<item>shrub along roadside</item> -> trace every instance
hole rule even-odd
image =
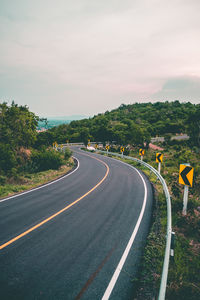
[[[55,170],[60,168],[64,163],[64,160],[62,154],[52,149],[45,149],[45,148],[39,151],[34,150],[31,155],[30,160],[32,171],[36,172],[45,171],[51,169]]]
[[[8,174],[12,174],[12,169],[16,167],[17,163],[16,157],[14,152],[9,144],[0,143],[0,154],[1,152],[0,159],[0,171],[2,175]]]
[[[30,156],[24,160],[24,164],[19,167],[15,176],[10,176],[0,175],[0,197],[4,197],[9,196],[15,193],[24,191],[46,183],[55,179],[67,173],[73,168],[74,164],[73,160],[71,157],[71,152],[68,148],[67,154],[63,153],[50,149],[44,149],[37,151],[33,150]]]

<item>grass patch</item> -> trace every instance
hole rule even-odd
[[[41,172],[20,175],[16,178],[11,178],[6,181],[10,182],[0,186],[0,198],[2,198],[13,195],[13,194],[25,191],[36,187],[40,185],[42,185],[48,182],[56,179],[62,176],[68,172],[73,168],[74,164],[73,160],[74,159],[70,158],[66,165],[61,166],[58,170],[49,170]]]

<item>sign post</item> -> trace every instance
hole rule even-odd
[[[160,175],[161,168],[161,164],[163,160],[163,154],[159,153],[156,153],[156,161],[158,164],[158,171]]]
[[[189,165],[191,164],[187,163],[186,164],[182,164],[180,165],[179,174],[179,183],[184,185],[184,189],[183,204],[183,209],[182,214],[185,215],[187,214],[187,208],[188,198],[189,186],[193,187],[192,186],[193,182],[193,178],[194,168]]]
[[[186,184],[184,187],[183,205],[183,209],[182,214],[185,215],[187,214],[187,208],[188,198],[189,188]]]
[[[122,154],[122,158],[123,158],[124,148],[125,147],[121,146],[120,150]]]
[[[58,145],[58,143],[56,142],[54,142],[53,145],[54,146],[56,151],[57,151]]]
[[[158,167],[158,171],[160,175],[161,167],[161,163],[159,161]]]
[[[108,156],[108,151],[110,147],[109,145],[106,145],[107,154]]]
[[[141,148],[139,151],[139,155],[141,156],[141,161],[143,161],[143,157],[145,152],[145,150]]]

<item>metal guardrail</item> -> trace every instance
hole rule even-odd
[[[165,299],[166,289],[167,283],[168,271],[170,256],[171,241],[172,229],[171,207],[171,203],[170,196],[166,183],[164,179],[157,170],[150,165],[145,162],[133,157],[123,155],[123,159],[124,158],[137,162],[151,170],[157,177],[160,181],[163,187],[164,192],[165,194],[167,205],[167,225],[166,242],[165,253],[162,273],[160,286],[158,300],[163,300]],[[121,154],[110,152],[108,153],[110,154],[118,157],[122,157]],[[107,152],[106,151],[96,150],[101,153],[107,154]]]
[[[79,142],[81,143],[76,142],[78,143],[64,143],[61,145],[66,146],[71,146],[80,145],[84,145],[84,143]]]
[[[61,145],[66,146],[77,146],[75,145],[81,146],[85,146],[85,144],[80,142],[76,142],[78,143],[64,143]],[[98,144],[98,146],[101,145],[103,146],[104,145],[100,142],[90,142],[91,146],[92,145]]]

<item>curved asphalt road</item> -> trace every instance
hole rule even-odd
[[[108,157],[82,152],[76,149],[74,155],[78,160],[80,165],[74,173],[50,185],[0,203],[0,289],[1,299],[17,300],[30,299],[67,300],[75,299],[96,300],[108,297],[105,293],[113,275],[129,241],[139,217],[143,207],[144,213],[141,219],[141,223],[128,256],[113,288],[109,299],[130,299],[134,288],[132,281],[135,274],[142,244],[146,236],[151,216],[152,196],[151,185],[144,175],[129,166]],[[54,214],[66,207],[65,211],[51,218]],[[144,184],[147,191],[146,204],[144,203],[145,193]],[[27,232],[25,236],[20,236],[23,232]],[[78,198],[79,202],[74,203]],[[31,232],[26,231],[31,228]],[[5,244],[10,240],[10,244]],[[19,238],[13,241],[15,237]]]

